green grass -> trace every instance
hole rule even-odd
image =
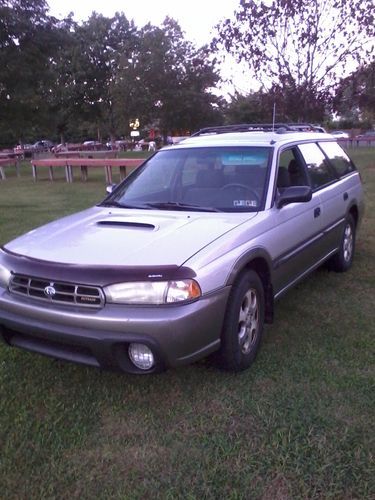
[[[259,356],[250,371],[235,375],[218,371],[206,361],[151,377],[141,377],[110,373],[57,361],[0,345],[0,498],[13,498],[140,498],[287,499],[302,498],[325,499],[375,499],[374,440],[374,361],[375,159],[374,150],[362,149],[351,152],[360,169],[366,193],[366,212],[358,238],[355,261],[352,270],[342,275],[320,269],[276,304],[275,325],[268,327]],[[52,184],[45,178],[34,184],[28,166],[24,166],[19,179],[10,173],[7,181],[0,183],[0,244],[40,224],[91,205],[103,197],[105,189],[104,172],[93,173],[87,183],[77,182],[67,186],[62,177]]]
[[[119,157],[124,158],[146,158],[152,154],[153,154],[151,151],[151,153],[147,151],[128,151],[124,152],[120,152]]]

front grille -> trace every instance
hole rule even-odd
[[[100,288],[92,286],[53,281],[17,274],[12,276],[9,287],[11,293],[41,300],[46,302],[95,308],[101,308],[104,304],[104,295]]]

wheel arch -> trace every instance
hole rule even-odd
[[[256,248],[245,254],[238,259],[232,269],[226,284],[231,285],[247,270],[254,270],[259,276],[263,284],[265,296],[265,323],[272,323],[274,314],[274,300],[272,274],[272,262],[271,258],[265,249],[261,248]]]
[[[358,226],[359,218],[359,211],[357,206],[354,202],[350,207],[348,211],[348,214],[352,215],[352,216],[354,220],[356,228]]]

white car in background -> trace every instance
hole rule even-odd
[[[342,131],[334,131],[330,133],[337,139],[348,139],[350,138],[349,133]]]

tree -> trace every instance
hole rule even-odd
[[[160,28],[150,24],[139,30],[121,13],[109,18],[94,13],[84,23],[76,23],[71,15],[61,20],[48,15],[46,0],[0,0],[0,130],[2,141],[12,145],[19,138],[30,141],[44,136],[55,139],[59,136],[72,140],[111,137],[129,134],[129,119],[139,118],[142,125],[154,124],[166,132],[173,128],[193,130],[221,119],[219,110],[221,100],[211,92],[218,79],[215,63],[209,56],[207,47],[197,48],[184,39],[184,34],[176,21],[167,18]]]
[[[307,100],[306,97],[291,86],[286,82],[284,86],[279,85],[275,85],[268,91],[260,91],[251,93],[247,95],[243,95],[236,93],[231,99],[225,110],[226,123],[255,123],[266,122],[271,123],[273,119],[274,111],[276,112],[275,118],[277,122],[292,122],[297,121],[302,107],[304,114],[312,121],[320,121],[325,112],[326,104],[325,100],[316,98]]]
[[[208,47],[204,46],[197,49],[191,42],[185,40],[181,29],[177,22],[172,19],[167,18],[162,27],[162,35],[164,40],[165,54],[164,75],[156,88],[158,96],[154,110],[154,117],[158,116],[162,128],[165,132],[169,130],[184,130],[194,131],[206,125],[214,124],[221,121],[220,108],[223,101],[211,92],[219,79],[214,60],[210,60]]]
[[[139,31],[137,38],[137,42],[134,46],[131,58],[123,60],[116,77],[118,96],[124,103],[124,112],[127,119],[138,117],[143,124],[156,124],[165,134],[172,129],[194,130],[206,124],[215,122],[219,119],[217,110],[220,106],[221,100],[213,94],[212,90],[219,78],[215,66],[215,61],[209,60],[207,47],[196,48],[189,42],[185,40],[182,30],[175,20],[166,18],[161,27],[156,27],[148,24]]]
[[[128,21],[124,14],[116,13],[114,17],[109,18],[93,13],[89,19],[75,29],[75,42],[71,56],[71,60],[67,70],[71,72],[69,86],[78,91],[81,103],[81,121],[85,121],[89,127],[89,134],[99,138],[104,134],[115,135],[117,127],[115,106],[121,107],[120,103],[116,102],[116,75],[120,67],[121,59],[130,57],[136,40],[136,29],[133,23]]]
[[[350,119],[356,121],[360,119],[371,122],[375,122],[375,60],[372,63],[360,66],[357,70],[347,77],[341,80],[338,86],[334,100],[334,109],[345,119]]]
[[[218,26],[218,35],[213,42],[213,49],[223,49],[236,57],[238,61],[246,61],[262,89],[273,90],[276,97],[292,104],[289,115],[297,119],[315,119],[319,116],[322,118],[332,96],[334,87],[342,76],[371,55],[375,31],[372,0],[274,0],[267,2],[256,0],[241,0],[233,19],[227,19]]]
[[[16,140],[35,136],[37,132],[46,129],[44,117],[48,116],[45,97],[45,89],[50,87],[50,79],[51,75],[48,70],[50,63],[50,57],[56,47],[57,39],[58,21],[54,18],[49,16],[47,3],[43,0],[0,0],[0,111],[1,121],[0,128],[8,131],[8,141],[12,142]]]
[[[243,95],[237,92],[231,96],[230,101],[226,107],[225,112],[225,120],[228,124],[239,123],[251,123],[272,122],[272,104],[270,109],[265,103],[265,95],[262,91],[250,93],[249,95]]]

